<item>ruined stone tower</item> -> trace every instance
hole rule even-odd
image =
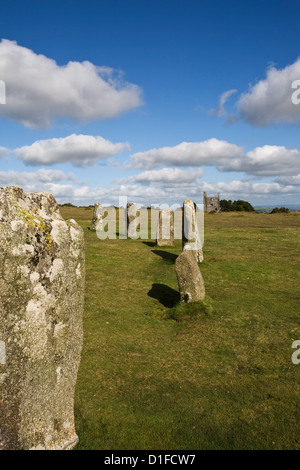
[[[204,211],[207,212],[219,212],[220,210],[220,194],[219,192],[217,197],[207,197],[207,195],[205,191],[204,193]]]

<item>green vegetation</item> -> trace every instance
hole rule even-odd
[[[290,212],[288,208],[284,207],[279,207],[281,208],[274,208],[271,212],[271,214],[278,213],[288,213]]]
[[[249,202],[241,200],[234,201],[228,200],[220,200],[220,205],[221,209],[223,212],[242,211],[250,212],[255,211],[253,207]]]
[[[77,207],[75,206],[71,203],[65,203],[60,206],[62,207]]]
[[[299,449],[299,379],[300,365],[294,365],[291,360],[293,340],[300,339],[299,314],[299,271],[300,213],[281,214],[231,213],[216,213],[214,217],[205,217],[205,262],[200,266],[206,285],[206,304],[178,305],[178,289],[173,263],[182,248],[179,240],[173,248],[155,247],[153,241],[113,240],[101,241],[88,229],[92,216],[92,209],[65,208],[60,211],[65,218],[74,218],[84,227],[86,240],[86,270],[85,339],[75,398],[76,424],[80,440],[78,449],[293,449]]]

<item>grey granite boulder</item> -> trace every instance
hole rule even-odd
[[[83,339],[84,265],[84,244],[83,231],[74,220],[66,221],[61,217],[57,203],[50,193],[26,193],[19,187],[0,188],[0,399],[0,449],[35,449],[56,450],[72,448],[78,440],[74,424],[74,392],[80,360]]]
[[[198,263],[194,254],[190,249],[181,253],[178,257],[175,262],[175,269],[177,277],[180,295],[182,301],[187,302],[194,302],[204,300],[205,296],[205,287],[204,282]]]
[[[173,246],[174,242],[174,211],[167,208],[160,211],[159,216],[157,227],[157,233],[156,242],[158,246]]]
[[[103,215],[104,213],[102,205],[99,203],[95,203],[93,211],[93,216],[90,227],[90,230],[102,230],[103,226]]]
[[[126,217],[127,237],[130,238],[134,239],[138,238],[137,229],[139,224],[138,217],[138,211],[137,204],[135,203],[129,203],[127,204],[126,213]]]
[[[182,243],[182,247],[183,251],[187,250],[192,251],[198,262],[202,262],[204,258],[203,257],[203,253],[201,241],[198,227],[197,222],[196,211],[194,202],[190,200],[185,200],[183,204],[183,214]]]

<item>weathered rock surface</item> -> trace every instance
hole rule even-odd
[[[173,246],[174,242],[174,211],[167,208],[159,212],[159,216],[157,228],[157,233],[156,242],[158,246]]]
[[[138,211],[137,204],[135,203],[128,203],[127,206],[126,211],[127,237],[129,238],[136,239],[137,237],[137,229],[139,224],[138,217]]]
[[[178,257],[175,262],[175,270],[176,272],[181,300],[185,302],[194,302],[204,300],[205,296],[205,287],[203,278],[199,268],[199,266],[195,256],[191,250],[189,250],[181,253]]]
[[[74,220],[66,221],[61,217],[57,203],[50,193],[26,193],[19,187],[0,188],[0,343],[1,349],[0,372],[0,449],[65,449],[72,448],[78,440],[74,425],[74,391],[81,354],[83,335],[84,253],[83,231]]]
[[[95,203],[93,211],[93,216],[90,227],[90,230],[102,230],[103,226],[103,219],[104,211],[102,205],[99,203]]]
[[[202,262],[204,258],[200,236],[197,224],[196,211],[194,202],[190,200],[185,200],[183,204],[183,217],[182,240],[182,247],[183,251],[187,250],[192,251],[198,262]]]

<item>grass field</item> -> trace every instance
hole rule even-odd
[[[177,307],[178,293],[174,262],[181,249],[180,240],[176,241],[174,248],[157,248],[151,241],[115,240],[100,241],[88,228],[92,215],[91,208],[61,208],[63,217],[76,219],[84,228],[86,244],[86,293],[84,322],[85,339],[76,392],[75,409],[77,430],[80,440],[77,449],[157,449],[300,449],[299,390],[300,365],[292,364],[292,342],[300,338],[299,308],[300,290],[299,273],[300,213],[278,214],[225,213],[206,215],[204,257],[201,269],[206,285],[207,308],[186,305]]]

